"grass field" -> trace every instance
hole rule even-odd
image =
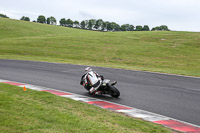
[[[31,60],[38,61],[59,62],[76,64],[91,65],[118,68],[149,71],[167,73],[196,76],[200,76],[200,33],[190,32],[161,31],[133,32],[102,32],[83,30],[43,24],[33,23],[15,20],[0,18],[0,59],[10,59]]]
[[[31,133],[71,133],[75,132],[82,133],[108,133],[112,132],[117,133],[165,133],[173,132],[171,130],[164,128],[159,125],[143,121],[138,119],[134,119],[123,115],[106,110],[84,103],[65,98],[51,94],[47,92],[42,92],[30,90],[28,89],[24,92],[22,87],[18,87],[0,83],[0,133],[20,133],[24,132]]]

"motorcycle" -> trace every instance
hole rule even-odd
[[[100,91],[102,96],[102,94],[107,94],[112,96],[113,97],[118,98],[120,95],[120,93],[118,89],[114,86],[117,82],[115,81],[112,83],[111,84],[109,79],[103,79],[99,88],[98,87],[98,91]],[[83,84],[83,80],[81,80],[80,84],[84,86],[85,89],[89,91],[89,89],[85,86]]]
[[[114,86],[117,82],[116,81],[112,83],[110,83],[110,80],[106,79],[105,78],[102,82],[101,86],[99,87],[98,91],[100,91],[104,94],[108,94],[112,96],[113,97],[118,98],[120,95],[120,93],[118,89]]]

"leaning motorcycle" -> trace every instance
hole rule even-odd
[[[114,86],[117,82],[116,81],[112,83],[111,83],[109,79],[103,79],[99,88],[98,89],[99,92],[100,90],[101,94],[107,94],[112,96],[113,97],[118,98],[120,95],[120,93],[118,89]],[[86,90],[90,91],[89,90],[88,88],[84,86]],[[82,84],[83,86],[83,80],[81,80],[81,86]],[[80,78],[82,79],[84,77]]]
[[[104,94],[108,94],[111,95],[111,96],[116,98],[120,96],[120,93],[118,89],[114,86],[117,82],[116,81],[112,83],[110,83],[110,80],[106,79],[105,78],[102,82],[101,86],[99,87],[98,91],[100,91]]]

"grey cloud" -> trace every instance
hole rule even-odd
[[[79,13],[82,18],[89,19],[95,18],[92,14],[86,11],[79,11]]]
[[[74,1],[70,0],[58,0],[54,1],[44,0],[16,0],[18,1],[11,0],[1,1],[0,9],[0,13],[4,13],[11,17],[18,19],[22,16],[25,15],[29,16],[32,20],[37,18],[38,15],[53,16],[58,20],[62,18],[70,18],[74,20],[79,20],[79,21],[92,18],[96,19],[100,18],[107,21],[113,21],[120,24],[124,24],[127,23],[135,25],[142,25],[146,24],[152,27],[164,24],[168,25],[172,30],[187,30],[200,31],[200,27],[198,23],[200,22],[200,16],[199,18],[200,10],[199,6],[200,2],[199,0],[139,0],[141,1],[135,0],[103,0],[99,1],[93,0],[78,0]]]

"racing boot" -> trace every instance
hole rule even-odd
[[[100,91],[96,91],[95,94],[100,95],[102,95],[102,92]]]
[[[115,80],[112,84],[111,82],[111,86],[113,86],[118,82],[116,81]]]

